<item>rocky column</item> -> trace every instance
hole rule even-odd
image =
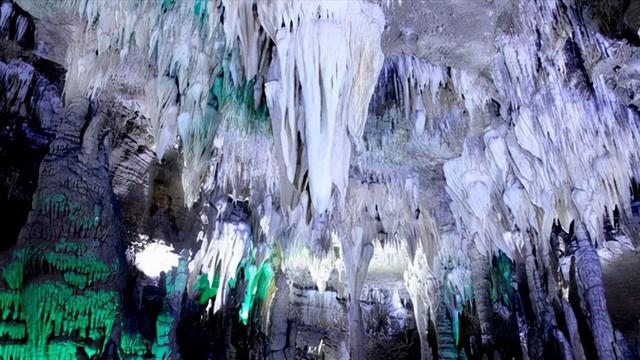
[[[599,359],[616,359],[614,347],[615,340],[612,326],[608,312],[602,278],[602,273],[598,254],[592,245],[588,232],[584,223],[579,223],[575,228],[575,235],[578,246],[575,256],[579,291],[583,300],[586,305],[589,325],[591,329]]]
[[[362,227],[355,227],[351,232],[350,236],[343,237],[342,242],[343,259],[346,269],[346,274],[349,291],[348,313],[349,331],[349,351],[351,359],[357,360],[364,359],[366,348],[365,333],[360,304],[360,299],[362,288],[368,269],[369,263],[373,255],[374,248],[372,244],[364,239]]]
[[[0,325],[16,329],[9,344],[0,343],[0,358],[68,358],[75,355],[75,347],[82,347],[89,355],[101,352],[109,339],[118,339],[117,332],[121,309],[120,295],[124,281],[125,265],[121,221],[116,211],[116,201],[110,183],[108,157],[110,149],[110,121],[102,112],[93,117],[89,99],[79,98],[73,100],[66,108],[55,139],[41,165],[38,189],[33,198],[32,210],[19,235],[16,247],[1,259],[0,303],[4,313]]]

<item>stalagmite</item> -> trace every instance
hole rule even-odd
[[[153,345],[152,349],[155,356],[163,359],[176,358],[180,358],[180,353],[176,341],[176,334],[181,312],[183,299],[183,295],[185,291],[189,274],[188,269],[188,254],[184,253],[181,256],[178,267],[172,269],[171,273],[166,277],[166,285],[167,293],[162,310],[158,317],[156,325],[156,341]]]
[[[563,298],[561,301],[563,311],[565,315],[565,319],[567,327],[569,334],[569,338],[573,352],[573,358],[577,360],[582,360],[586,359],[583,348],[579,332],[578,327],[577,321],[574,313],[568,302]]]
[[[526,235],[524,253],[529,291],[532,304],[535,311],[540,322],[542,333],[543,341],[556,345],[560,348],[560,355],[567,359],[573,359],[573,353],[568,342],[565,337],[557,328],[557,321],[548,298],[548,294],[543,284],[543,279],[537,258],[545,255],[538,252],[533,253],[533,249],[531,244],[535,242],[536,234],[529,230]]]
[[[286,359],[291,356],[294,349],[292,344],[288,341],[290,337],[289,334],[292,331],[288,317],[290,309],[289,300],[289,289],[286,283],[285,273],[277,273],[276,278],[277,288],[272,305],[270,327],[270,332],[272,340],[269,358],[274,359]]]
[[[432,318],[432,311],[435,307],[432,297],[437,293],[436,288],[436,280],[432,273],[430,273],[425,254],[420,246],[416,251],[416,255],[412,263],[404,274],[404,280],[410,294],[413,304],[415,317],[421,345],[421,359],[432,359],[432,355],[427,338],[428,334],[428,325],[430,318]]]
[[[589,324],[591,328],[594,341],[599,357],[603,359],[613,359],[617,357],[614,347],[615,342],[613,330],[607,309],[606,302],[602,280],[602,273],[598,256],[593,246],[585,225],[582,223],[578,223],[575,228],[575,236],[578,243],[578,249],[575,254],[576,258],[576,266],[579,283],[578,285],[581,293],[581,298],[585,303],[587,307]]]
[[[14,249],[12,264],[3,265],[3,275],[10,292],[17,296],[13,310],[3,316],[4,321],[12,312],[12,319],[23,326],[11,331],[10,335],[25,341],[0,347],[0,357],[7,358],[13,357],[42,358],[46,353],[65,358],[69,353],[63,349],[74,344],[68,338],[73,334],[77,334],[80,347],[95,342],[105,344],[119,316],[121,300],[118,292],[124,287],[119,273],[122,269],[120,236],[117,217],[113,204],[113,192],[109,183],[108,156],[107,133],[103,127],[103,113],[90,118],[90,102],[83,97],[74,100],[66,108],[57,134],[41,167],[41,179],[33,203],[34,208],[18,239],[18,248]],[[69,169],[74,173],[86,173],[84,178],[62,175]],[[86,122],[90,122],[82,135],[81,130]],[[4,284],[0,284],[3,293],[7,290]]]
[[[491,326],[491,322],[493,315],[493,307],[490,296],[491,284],[487,277],[489,274],[489,259],[481,254],[474,246],[469,250],[472,258],[471,273],[473,284],[473,290],[478,317],[480,322],[482,341],[483,346],[489,346],[493,341],[493,332]]]
[[[364,237],[362,228],[355,228],[342,239],[343,258],[345,262],[347,281],[349,292],[348,312],[349,326],[349,354],[352,359],[365,359],[364,349],[366,348],[366,341],[360,303],[360,297],[364,280],[365,279],[370,261],[373,255],[373,245]]]

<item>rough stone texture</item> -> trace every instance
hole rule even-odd
[[[408,0],[404,1],[391,1],[385,9],[387,24],[383,38],[383,49],[385,54],[408,53],[427,60],[432,63],[441,64],[461,69],[485,70],[490,66],[497,52],[494,43],[498,23],[508,18],[513,4],[506,0],[476,1],[455,0],[451,1],[429,0]]]
[[[36,189],[39,164],[46,153],[49,144],[54,136],[61,117],[62,105],[59,94],[63,89],[51,83],[58,80],[51,80],[41,73],[43,66],[38,66],[38,59],[32,59],[32,65],[22,60],[12,60],[7,63],[0,61],[0,116],[3,120],[0,135],[0,163],[2,164],[0,172],[1,206],[3,210],[14,209],[6,212],[1,221],[8,236],[0,242],[0,249],[5,249],[13,245],[31,207],[32,196]]]
[[[40,357],[48,351],[51,356],[69,358],[73,354],[51,344],[74,344],[91,347],[96,352],[96,343],[103,344],[114,335],[111,331],[119,326],[120,314],[120,292],[123,288],[125,272],[121,219],[116,209],[115,197],[111,188],[108,164],[108,154],[110,150],[109,121],[103,113],[92,115],[90,100],[78,97],[67,106],[48,154],[42,161],[38,186],[33,198],[33,209],[21,231],[15,248],[5,254],[3,291],[8,291],[7,285],[23,297],[18,302],[21,310],[12,315],[26,325],[26,333],[19,343],[2,343],[2,356],[31,356]],[[14,263],[21,282],[17,284],[11,282],[7,272],[10,260]],[[75,343],[65,331],[72,330],[78,327],[81,335]],[[77,320],[72,314],[80,318],[85,316],[92,321],[84,325],[73,325]],[[68,298],[61,298],[65,292],[81,291]],[[47,292],[52,287],[59,289],[52,294]]]
[[[576,236],[579,248],[576,252],[576,263],[578,278],[580,282],[579,287],[582,293],[582,299],[586,304],[588,317],[599,358],[606,359],[612,359],[617,357],[614,347],[615,345],[613,329],[607,309],[604,287],[602,281],[602,273],[598,256],[591,244],[590,237],[582,223],[576,227]]]

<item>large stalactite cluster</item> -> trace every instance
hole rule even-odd
[[[640,8],[636,1],[560,0],[426,1],[304,0],[0,0],[0,206],[13,214],[0,221],[8,236],[0,247],[0,359],[388,359],[634,359],[640,357],[640,307],[623,308],[640,294],[635,288],[639,229],[640,90]]]

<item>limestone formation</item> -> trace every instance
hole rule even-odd
[[[636,248],[640,241],[640,6],[638,1],[586,0],[304,0],[0,0],[0,203],[3,238],[0,244],[0,360],[21,359],[562,359],[634,359],[640,357],[640,261]]]

